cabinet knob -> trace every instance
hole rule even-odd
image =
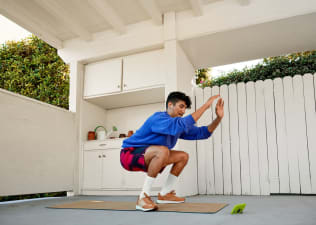
[[[125,84],[122,86],[127,87],[127,85]]]
[[[100,158],[101,158],[101,155],[97,156]]]
[[[103,158],[105,158],[107,156],[103,154]]]
[[[117,88],[120,88],[120,85],[117,85]]]

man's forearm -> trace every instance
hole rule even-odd
[[[211,105],[215,99],[219,97],[219,95],[215,95],[211,97],[200,107],[200,108],[193,113],[191,114],[193,118],[195,121],[196,122],[198,121],[205,111],[209,108],[210,108]]]
[[[193,118],[195,121],[196,123],[198,120],[209,107],[205,104],[201,106],[198,110],[191,114]]]
[[[208,131],[211,133],[215,130],[221,121],[222,118],[218,117],[217,118],[213,120],[213,122],[209,125],[208,126]]]

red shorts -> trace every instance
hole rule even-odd
[[[129,171],[140,171],[147,172],[147,166],[145,165],[145,161],[144,156],[145,152],[148,147],[128,147],[130,148],[125,148],[121,150],[120,155],[120,161],[123,168]],[[164,169],[163,167],[160,172],[161,173]]]

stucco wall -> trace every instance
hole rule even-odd
[[[73,189],[74,156],[75,130],[75,119],[74,114],[66,110],[0,89],[0,174],[0,196],[21,194],[51,192],[64,191]]]

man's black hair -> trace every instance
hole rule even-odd
[[[179,101],[181,100],[184,101],[188,109],[189,108],[190,110],[191,106],[191,100],[189,96],[185,95],[185,93],[179,92],[172,92],[168,95],[166,103],[166,109],[168,109],[168,103],[170,102],[174,105]]]

